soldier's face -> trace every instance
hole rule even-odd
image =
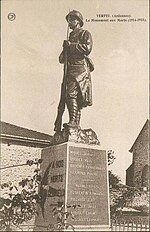
[[[70,28],[70,29],[74,29],[75,28],[79,25],[79,21],[76,17],[72,16],[70,16],[68,20],[68,24]]]

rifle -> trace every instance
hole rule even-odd
[[[54,124],[54,126],[55,124],[54,131],[61,131],[62,119],[63,114],[65,109],[66,91],[67,75],[67,49],[64,48],[63,54],[64,56],[64,67],[63,80],[61,86],[61,92],[60,99],[58,107],[57,117]],[[67,41],[68,39],[69,29],[69,25],[67,28]]]

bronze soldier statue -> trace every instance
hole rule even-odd
[[[69,123],[67,123],[67,127],[79,127],[80,123],[81,111],[82,108],[92,105],[92,92],[91,79],[90,72],[94,70],[94,67],[92,62],[88,56],[91,52],[93,43],[91,35],[88,31],[83,29],[83,16],[79,11],[73,10],[65,17],[68,23],[69,28],[72,30],[69,36],[69,40],[64,40],[63,45],[63,50],[59,57],[59,62],[66,65],[66,71],[64,74],[66,79],[65,84],[65,91],[61,93],[61,98],[63,98],[62,102],[66,104],[69,112]],[[58,132],[61,128],[60,123],[61,118],[57,118],[55,124],[54,130]],[[58,110],[59,112],[61,107],[59,104]],[[65,55],[65,54],[67,54],[67,60]],[[61,116],[62,118],[62,113]]]

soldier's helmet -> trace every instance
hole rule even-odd
[[[70,16],[72,16],[76,17],[79,21],[81,28],[83,25],[83,17],[81,13],[79,11],[73,10],[74,11],[70,11],[68,15],[66,17],[67,22]]]

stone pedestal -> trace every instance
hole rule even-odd
[[[43,175],[42,185],[44,190],[43,194],[44,218],[43,218],[41,209],[39,206],[39,215],[36,219],[36,230],[45,230],[48,225],[56,222],[56,217],[53,217],[52,211],[58,202],[65,205],[67,211],[71,211],[74,216],[74,219],[68,218],[67,221],[75,227],[75,231],[108,231],[110,226],[109,209],[109,196],[108,181],[107,162],[106,151],[100,150],[100,146],[94,145],[88,145],[68,142],[42,149],[42,157],[43,161],[41,165],[42,177]]]

